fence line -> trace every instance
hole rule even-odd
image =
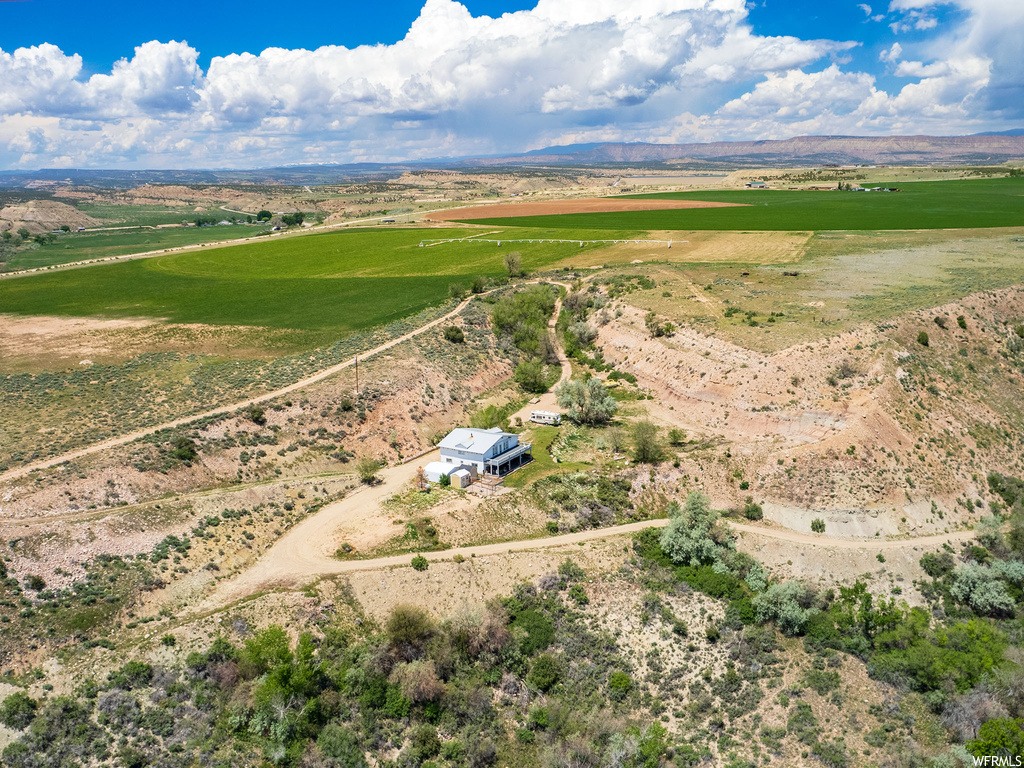
[[[677,241],[669,240],[630,239],[607,239],[593,240],[561,239],[543,239],[539,238],[529,239],[489,239],[470,237],[464,238],[438,239],[421,240],[418,247],[431,247],[444,244],[469,242],[478,243],[493,243],[499,246],[504,243],[578,243],[581,248],[588,244],[665,244],[670,249],[673,243],[688,243],[684,240]]]

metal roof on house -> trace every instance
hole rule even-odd
[[[515,438],[518,443],[518,436],[513,433],[507,433],[496,427],[487,430],[475,428],[456,428],[439,443],[439,447],[443,449],[466,451],[482,455],[486,453],[491,447],[504,438],[509,437]]]

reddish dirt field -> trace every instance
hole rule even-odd
[[[429,214],[428,218],[437,221],[447,221],[564,214],[583,213],[724,207],[737,207],[742,204],[683,200],[661,200],[613,198],[581,198],[579,199],[505,203],[453,209]]]

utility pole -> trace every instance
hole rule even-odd
[[[359,395],[358,376],[358,356],[356,355],[354,359],[355,361],[355,393],[357,400]]]

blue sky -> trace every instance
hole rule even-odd
[[[256,167],[286,163],[376,161],[515,152],[556,144],[602,141],[680,142],[779,138],[810,134],[958,134],[1015,128],[1024,123],[1024,5],[1004,0],[847,2],[843,0],[524,0],[401,0],[387,3],[311,2],[289,6],[270,2],[86,3],[61,0],[0,0],[0,167]]]

